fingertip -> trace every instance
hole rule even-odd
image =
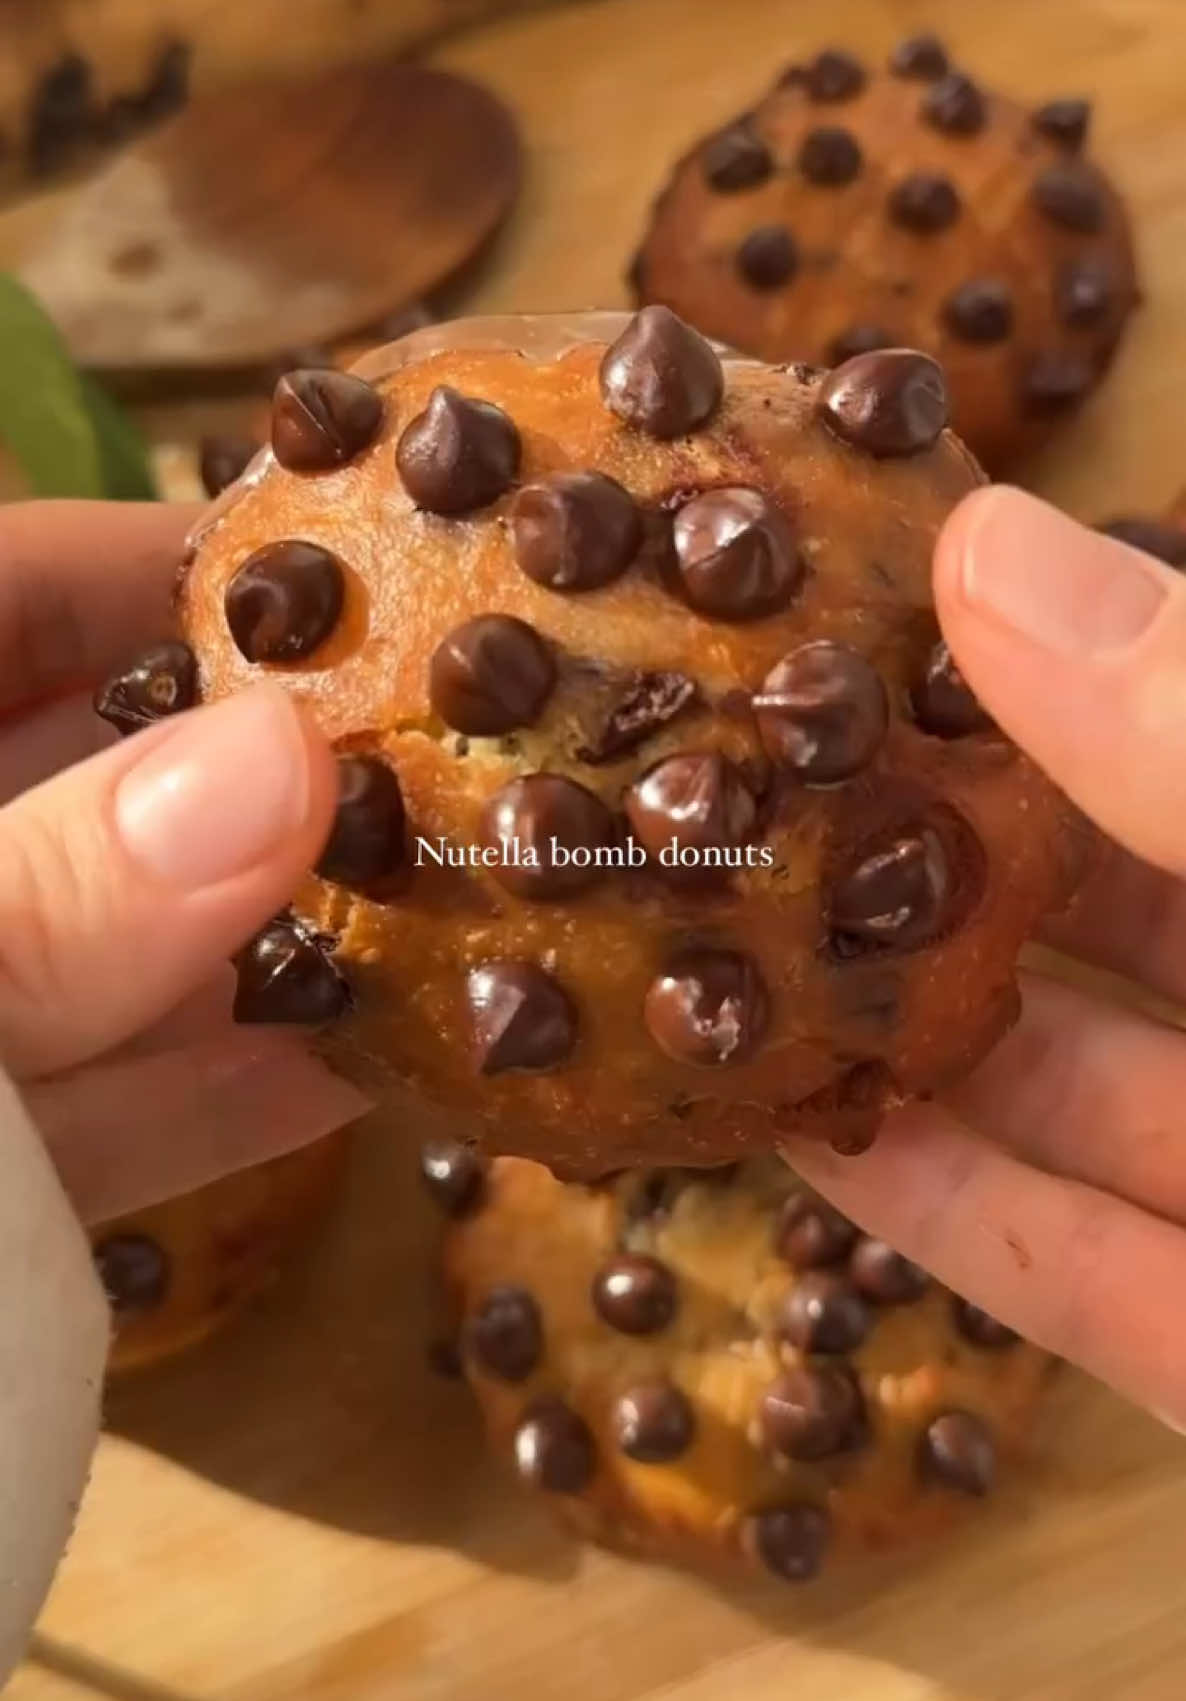
[[[1026,547],[1026,532],[1043,513],[1058,513],[1046,504],[1014,486],[993,484],[976,490],[962,500],[948,517],[937,539],[933,564],[933,589],[941,625],[954,651],[961,621],[979,617],[967,607],[971,564],[979,556],[991,555],[1001,548]]]

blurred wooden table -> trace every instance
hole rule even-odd
[[[1186,1594],[1181,1561],[1186,1515],[1186,1445],[1101,1390],[1067,1375],[1045,1463],[951,1545],[911,1561],[828,1578],[804,1592],[759,1588],[731,1591],[573,1546],[485,1460],[464,1394],[424,1372],[432,1220],[413,1182],[411,1152],[379,1137],[363,1146],[352,1191],[324,1245],[231,1334],[185,1362],[117,1389],[81,1523],[13,1701],[205,1701],[387,1701],[965,1701],[1178,1701],[1186,1691]],[[1098,147],[1136,203],[1149,302],[1106,390],[1028,477],[1080,514],[1164,502],[1186,478],[1179,398],[1186,371],[1186,5],[1182,0],[830,0],[606,0],[493,28],[449,45],[439,60],[489,81],[520,112],[531,156],[524,201],[469,301],[476,311],[613,304],[652,189],[672,155],[694,134],[743,107],[782,61],[831,39],[879,59],[895,37],[926,24],[939,28],[978,73],[1028,97],[1081,89],[1099,96]]]

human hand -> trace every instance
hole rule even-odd
[[[971,1077],[939,1103],[909,1106],[889,1117],[873,1149],[854,1160],[799,1138],[785,1148],[797,1171],[846,1213],[1023,1335],[1081,1365],[1179,1429],[1186,1421],[1186,1033],[1032,972],[1022,977],[1023,1011],[1018,1025]],[[1047,940],[1084,960],[1121,973],[1171,1001],[1186,998],[1186,577],[1012,489],[988,489],[969,497],[948,521],[935,552],[935,595],[944,632],[967,682],[999,723],[1114,841],[1066,918],[1052,925]]]
[[[129,1210],[302,1145],[360,1114],[365,1101],[309,1055],[293,1031],[232,1027],[230,954],[286,902],[325,842],[335,802],[336,778],[330,750],[280,689],[268,686],[168,720],[119,743],[91,710],[92,690],[109,672],[171,628],[170,592],[191,512],[161,505],[43,502],[0,508],[0,1064],[17,1083],[80,1216],[90,1222]]]

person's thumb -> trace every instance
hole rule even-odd
[[[328,834],[337,795],[336,769],[328,746],[282,689],[269,685],[163,723],[49,780],[0,810],[0,1060],[23,1079],[71,1066],[125,1039],[170,1009],[289,900],[305,871],[316,861]]]
[[[1181,877],[1186,868],[1186,579],[1146,554],[1090,530],[1018,490],[1000,486],[975,493],[956,510],[940,535],[935,558],[935,595],[944,636],[967,683],[993,718],[1102,829],[1138,856]]]

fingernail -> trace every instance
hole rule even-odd
[[[263,862],[306,820],[310,798],[308,750],[293,700],[278,687],[265,686],[182,717],[121,780],[115,794],[114,812],[117,830],[130,856],[152,877],[180,889],[193,890],[215,885]]]
[[[1068,657],[1098,659],[1129,647],[1150,627],[1166,599],[1168,572],[1136,551],[1081,526],[1051,506],[1014,489],[1000,487],[975,497],[976,510],[965,532],[960,573],[961,595],[974,612],[994,618],[1043,648]]]

